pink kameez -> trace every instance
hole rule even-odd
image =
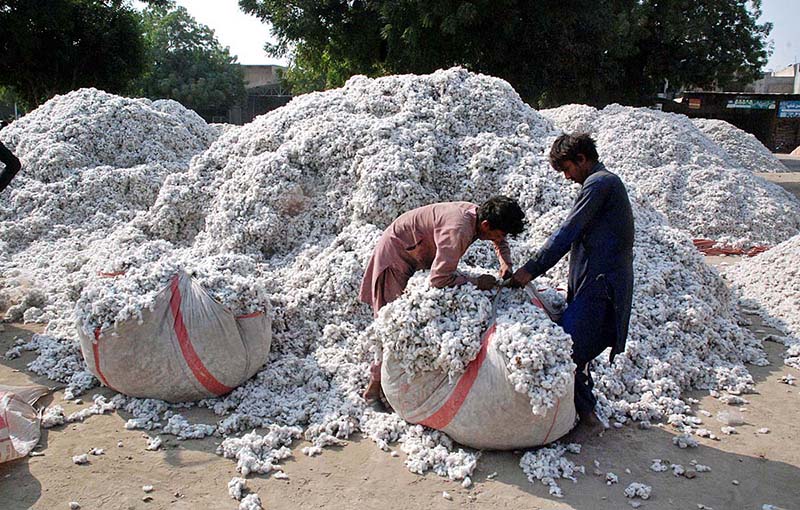
[[[418,270],[430,269],[430,285],[439,288],[456,286],[475,281],[457,271],[458,263],[471,244],[478,239],[477,216],[477,205],[467,202],[447,202],[428,205],[407,212],[398,217],[384,232],[377,244],[365,272],[360,291],[360,300],[371,306],[375,315],[386,304],[397,298],[404,290],[411,276]],[[499,260],[508,266],[512,266],[510,251],[507,241],[503,240],[493,245]],[[380,380],[380,364],[371,366],[372,379]]]

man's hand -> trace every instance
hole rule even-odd
[[[513,269],[511,266],[504,264],[506,263],[501,263],[499,271],[499,279],[504,280],[512,277],[513,273]]]
[[[533,275],[528,272],[523,268],[521,267],[513,274],[512,279],[511,286],[515,288],[523,287],[529,283],[533,278]]]
[[[478,277],[476,281],[476,285],[478,289],[483,290],[489,290],[493,288],[497,285],[497,281],[493,275],[485,274]]]

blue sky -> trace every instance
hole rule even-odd
[[[245,14],[239,9],[237,0],[178,0],[177,3],[187,8],[197,21],[212,28],[223,45],[228,46],[233,54],[237,55],[240,63],[247,64],[267,64],[276,63],[285,65],[287,61],[268,57],[263,50],[264,44],[270,36],[269,29],[256,18]],[[773,43],[774,51],[766,68],[773,70],[780,69],[800,59],[800,0],[762,0],[762,15],[758,22],[771,21],[774,25],[770,38]]]

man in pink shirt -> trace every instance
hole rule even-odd
[[[360,300],[371,306],[375,315],[386,304],[397,298],[404,290],[410,277],[418,270],[430,269],[430,285],[438,288],[451,287],[471,283],[484,291],[497,285],[495,277],[488,274],[475,278],[459,273],[457,267],[460,259],[472,243],[478,239],[492,241],[500,263],[500,278],[510,278],[513,272],[510,250],[505,236],[520,234],[524,228],[524,214],[516,201],[504,196],[494,196],[480,206],[467,202],[449,202],[432,204],[409,211],[398,217],[384,232],[377,244],[365,272],[360,291]],[[380,374],[381,362],[377,359],[370,369],[371,380],[363,396],[370,403],[381,398]]]

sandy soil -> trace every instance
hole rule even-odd
[[[544,485],[529,483],[518,465],[522,452],[484,452],[469,489],[432,474],[421,476],[410,473],[403,464],[404,455],[395,458],[377,448],[370,440],[354,437],[346,447],[326,449],[320,457],[308,458],[299,451],[307,443],[300,441],[293,445],[294,457],[283,463],[290,480],[278,480],[259,475],[248,477],[249,490],[259,493],[266,509],[320,508],[411,509],[491,508],[558,509],[610,509],[632,508],[622,492],[630,482],[640,482],[653,486],[652,496],[640,506],[647,509],[761,509],[765,503],[789,510],[800,510],[800,386],[778,383],[780,376],[789,373],[800,379],[800,371],[782,365],[783,345],[765,342],[771,366],[750,368],[757,383],[757,393],[745,396],[750,403],[741,408],[747,423],[738,427],[739,435],[723,436],[716,418],[704,418],[704,426],[722,438],[718,441],[700,438],[697,449],[681,450],[672,444],[673,430],[666,425],[643,430],[627,426],[584,444],[581,453],[569,457],[586,468],[586,475],[580,475],[576,484],[563,480],[564,499],[552,498]],[[220,438],[180,441],[165,435],[165,448],[157,452],[145,451],[148,434],[124,429],[125,412],[91,417],[84,422],[42,431],[38,455],[0,465],[0,507],[7,510],[68,508],[69,501],[78,501],[83,509],[142,509],[237,508],[237,503],[228,497],[226,484],[236,474],[235,463],[214,454]],[[34,382],[54,386],[52,382],[24,370],[34,356],[27,353],[15,360],[0,359],[0,384],[22,385]],[[694,460],[713,469],[692,479],[650,471],[649,466],[655,458],[687,466]],[[12,346],[16,337],[28,338],[37,328],[18,324],[5,324],[0,335],[0,354]],[[694,407],[714,414],[730,408],[700,391],[689,395],[700,400]],[[767,174],[768,178],[800,194],[800,175]],[[68,413],[86,406],[63,400],[63,391],[57,390],[41,403],[60,403]],[[104,456],[90,456],[90,465],[73,465],[71,456],[87,452],[92,448],[105,448]],[[212,422],[215,418],[206,410],[193,410],[183,413],[192,421]],[[750,328],[761,338],[775,331],[753,316]],[[736,264],[738,257],[708,257],[709,264]],[[619,484],[606,485],[604,474],[610,470],[619,476]],[[142,485],[154,485],[151,501],[143,501]],[[113,392],[102,388],[84,396],[87,403],[94,392],[112,396]],[[595,474],[594,460],[600,461],[601,477]],[[762,426],[770,428],[769,434],[756,434]],[[447,490],[453,500],[443,499],[442,492]]]

